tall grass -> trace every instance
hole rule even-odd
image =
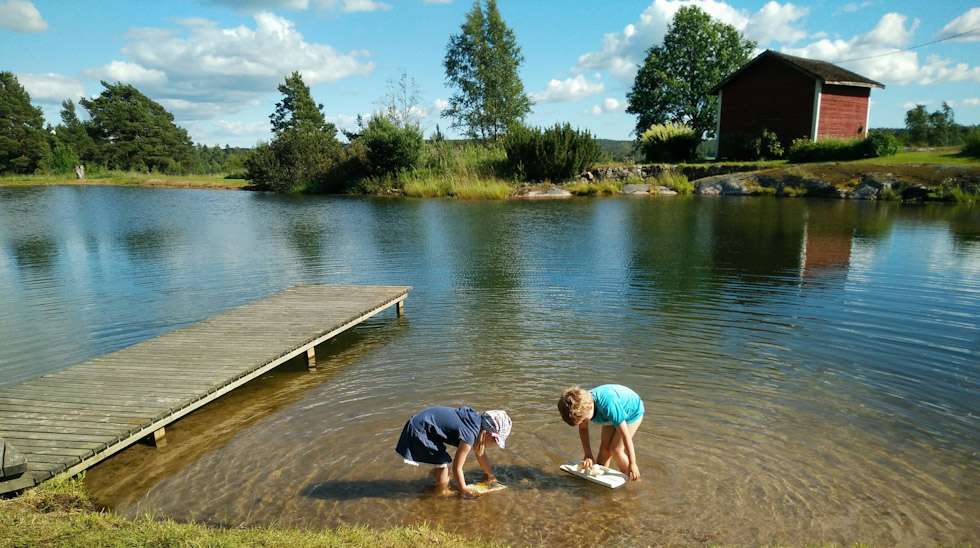
[[[672,189],[680,195],[688,195],[692,194],[694,190],[694,186],[684,174],[671,170],[667,170],[657,175],[654,182],[658,186],[663,186]]]
[[[513,193],[513,186],[504,180],[493,178],[482,178],[452,174],[437,174],[425,171],[417,171],[403,175],[402,186],[404,195],[411,197],[453,197],[463,199],[505,199]]]
[[[582,181],[569,184],[563,187],[574,195],[583,196],[593,196],[618,194],[622,189],[622,183],[615,181],[607,181],[589,182]]]

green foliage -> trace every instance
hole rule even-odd
[[[695,150],[700,141],[699,137],[692,128],[682,124],[667,123],[665,124],[653,124],[640,135],[640,147],[647,162],[683,162],[694,159]]]
[[[72,173],[74,167],[81,163],[79,157],[70,146],[56,138],[55,138],[51,147],[51,153],[44,162],[42,167],[45,172],[53,174],[65,174]]]
[[[848,140],[828,139],[814,142],[809,139],[803,138],[794,140],[790,148],[788,157],[791,162],[801,163],[808,162],[845,161],[894,155],[898,148],[898,143],[892,135],[875,133],[863,139]]]
[[[594,165],[602,156],[602,150],[594,138],[588,131],[574,129],[569,123],[555,125],[546,129],[517,126],[510,131],[503,142],[507,157],[508,167],[512,173],[531,181],[549,181],[558,182],[567,180],[577,176]]]
[[[32,173],[44,164],[50,152],[47,133],[44,129],[44,118],[41,110],[31,105],[29,95],[12,72],[0,72],[0,128],[0,173],[10,173],[23,174]]]
[[[898,139],[890,133],[879,132],[875,131],[870,133],[863,142],[866,157],[875,157],[890,156],[897,153],[900,145]]]
[[[931,113],[927,112],[924,105],[919,104],[906,112],[905,120],[906,126],[906,137],[908,145],[925,146],[946,146],[956,144],[962,140],[962,128],[955,123],[953,110],[947,102],[943,102],[942,107]]]
[[[62,110],[60,114],[62,122],[54,129],[57,140],[71,150],[76,155],[78,163],[89,163],[96,162],[98,158],[98,153],[95,142],[89,133],[88,125],[80,121],[77,116],[75,103],[71,100],[67,99],[62,102]]]
[[[807,196],[808,192],[807,188],[800,186],[786,186],[781,189],[782,196],[793,197],[800,197]]]
[[[456,89],[442,115],[452,120],[452,127],[461,129],[473,139],[495,139],[504,134],[510,126],[519,123],[530,110],[531,104],[518,74],[518,70],[524,59],[513,31],[506,26],[498,10],[496,0],[486,0],[486,8],[482,7],[482,0],[476,0],[460,28],[460,33],[450,36],[444,61],[447,85]]]
[[[364,172],[369,176],[384,176],[415,168],[419,161],[424,143],[423,135],[417,125],[409,124],[400,127],[384,116],[375,115],[370,120],[358,139],[363,149],[362,163]]]
[[[711,88],[746,62],[755,46],[754,42],[745,39],[734,27],[715,20],[696,6],[683,6],[675,15],[662,44],[650,48],[627,97],[627,112],[637,116],[636,133],[640,134],[652,125],[670,122],[686,124],[693,129],[697,138],[713,131],[718,110],[716,98],[709,93]]]
[[[962,155],[980,159],[980,128],[973,128],[964,140],[964,145],[961,151]]]
[[[582,181],[566,185],[565,189],[577,196],[593,196],[612,195],[620,193],[622,189],[622,182],[608,181],[588,182]]]
[[[278,88],[283,96],[270,118],[274,135],[272,143],[258,146],[245,163],[246,178],[260,188],[282,192],[322,187],[330,181],[333,169],[338,165],[342,154],[341,146],[336,137],[336,126],[325,121],[321,106],[313,100],[309,89],[298,72],[293,72]]]
[[[98,162],[110,169],[141,171],[158,171],[168,173],[182,173],[191,160],[193,152],[191,141],[186,131],[174,124],[173,115],[129,84],[101,82],[105,90],[95,99],[81,99],[80,104],[89,111],[90,119],[88,125],[97,147]]]
[[[763,129],[759,133],[738,135],[733,138],[733,145],[731,153],[732,159],[743,161],[775,160],[783,157],[784,151],[782,144],[777,134],[767,129]]]
[[[409,173],[403,183],[404,195],[410,197],[453,197],[461,199],[505,199],[513,193],[513,187],[505,181],[497,179],[485,179],[454,175],[436,175],[426,172]]]
[[[694,190],[694,186],[685,175],[673,170],[668,170],[662,172],[655,177],[655,185],[666,187],[672,189],[680,195],[688,195],[692,194]]]

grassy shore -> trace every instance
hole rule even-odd
[[[129,519],[96,510],[86,494],[82,480],[57,478],[12,499],[0,500],[0,546],[97,546],[104,547],[127,546],[238,547],[265,546],[288,546],[292,548],[381,546],[397,548],[422,545],[475,547],[487,545],[424,526],[401,527],[379,530],[362,527],[345,527],[321,531],[313,531],[271,527],[235,529],[222,529],[145,517]]]
[[[78,180],[72,175],[13,175],[0,177],[0,187],[7,186],[75,185],[102,185],[183,188],[226,189],[241,189],[246,187],[250,184],[245,179],[227,178],[223,175],[170,175],[129,172],[109,172],[91,175],[83,180]]]

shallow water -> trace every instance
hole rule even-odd
[[[346,523],[378,526],[430,522],[460,533],[518,543],[762,543],[860,540],[884,544],[977,542],[980,533],[980,210],[973,208],[780,199],[613,199],[526,203],[287,197],[245,192],[91,187],[0,188],[0,385],[9,385],[154,336],[299,282],[413,284],[404,319],[384,313],[319,350],[319,371],[308,374],[301,363],[288,364],[168,428],[168,445],[160,450],[137,445],[90,471],[86,480],[96,499],[124,514],[151,513],[227,526],[277,524],[319,528]],[[507,489],[474,502],[428,496],[423,472],[401,464],[392,450],[404,420],[425,405],[463,405],[509,409],[516,425],[507,450],[489,452]],[[563,475],[556,466],[580,455],[576,432],[562,423],[553,404],[563,386],[624,383],[643,395],[648,413],[635,440],[643,481],[613,492]]]

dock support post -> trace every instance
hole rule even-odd
[[[404,300],[403,300],[396,303],[396,311],[397,317],[402,317],[404,314]]]
[[[165,447],[167,443],[165,436],[166,432],[164,427],[162,427],[157,430],[150,436],[150,440],[153,446],[159,448]]]
[[[308,370],[312,371],[316,370],[316,363],[315,346],[310,346],[312,347],[308,348],[306,353],[308,362]]]

